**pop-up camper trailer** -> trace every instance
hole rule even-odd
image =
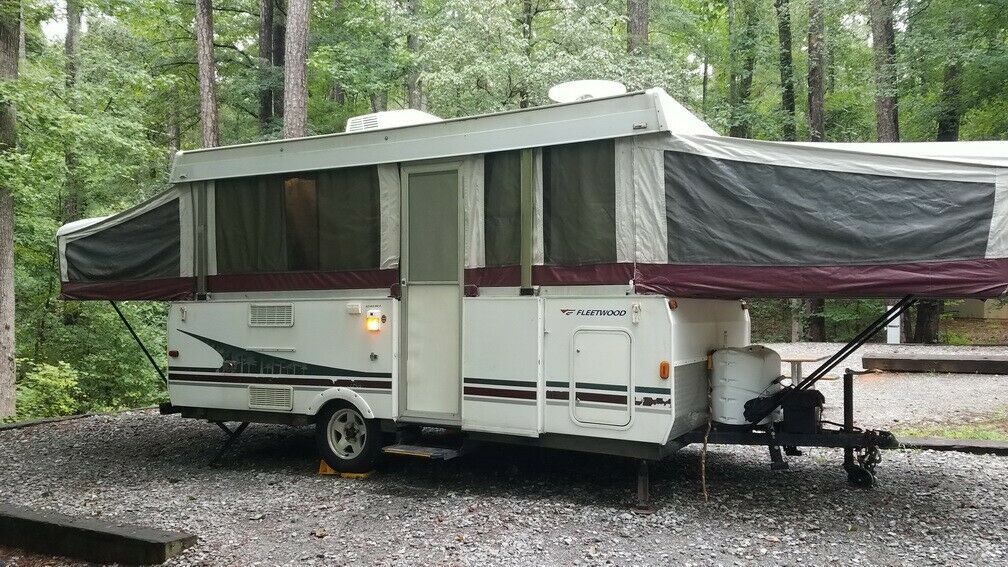
[[[395,112],[356,118],[349,133],[182,152],[174,160],[169,191],[120,215],[68,224],[58,234],[63,297],[74,300],[168,300],[168,387],[172,412],[217,422],[316,423],[319,450],[330,466],[343,471],[367,470],[381,450],[382,433],[426,426],[459,429],[466,437],[606,453],[652,460],[702,438],[712,417],[711,443],[844,447],[852,480],[869,483],[878,448],[892,443],[891,435],[822,425],[820,394],[808,387],[840,359],[835,357],[800,384],[784,387],[777,355],[751,344],[745,297],[907,297],[851,344],[860,344],[917,297],[997,297],[1008,287],[1008,143],[904,144],[813,144],[768,142],[722,137],[659,89],[447,121],[413,111],[404,126]],[[425,453],[423,448],[394,445],[385,451]]]

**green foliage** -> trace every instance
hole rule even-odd
[[[968,422],[956,424],[924,425],[906,428],[895,431],[896,437],[936,437],[949,439],[974,440],[1008,441],[1008,410],[1003,409],[985,417],[976,418]]]
[[[26,420],[55,415],[69,415],[78,413],[81,407],[79,400],[79,373],[65,362],[59,362],[54,365],[45,363],[29,364],[29,369],[17,386],[17,421]]]

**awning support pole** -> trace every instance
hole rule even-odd
[[[794,392],[808,389],[824,376],[848,356],[868,341],[873,335],[882,330],[893,320],[898,317],[917,300],[913,295],[907,295],[889,309],[881,316],[863,330],[854,338],[811,373],[791,390],[784,393],[772,407],[763,408],[763,412],[750,422],[754,424],[759,423],[784,403]]]
[[[153,368],[158,374],[164,383],[167,385],[167,380],[164,373],[157,364],[148,350],[120,309],[116,302],[109,300],[109,302],[123,323],[143,352]]]

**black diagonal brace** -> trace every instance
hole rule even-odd
[[[754,424],[759,423],[784,403],[796,391],[808,389],[857,349],[867,342],[873,335],[882,330],[891,322],[898,317],[917,300],[913,295],[907,295],[889,309],[880,317],[868,326],[792,389],[785,392],[777,399],[776,404],[771,407],[764,407],[756,419],[749,420]]]
[[[133,338],[137,343],[154,369],[166,385],[167,381],[164,373],[157,364],[147,348],[137,334],[116,303],[110,300],[109,302],[118,315]]]

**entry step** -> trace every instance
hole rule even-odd
[[[436,460],[449,460],[460,456],[460,450],[452,448],[402,444],[387,446],[382,449],[385,454],[407,456]]]

